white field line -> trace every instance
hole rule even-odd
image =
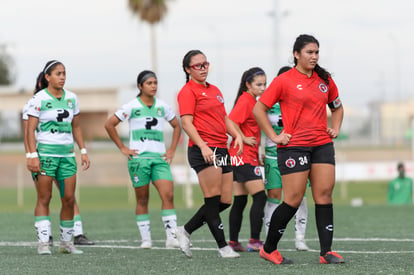
[[[140,241],[136,240],[98,240],[95,245],[87,246],[83,246],[81,247],[94,248],[125,249],[138,250],[143,249],[139,247]],[[385,238],[334,238],[334,241],[351,242],[356,242],[354,241],[363,242],[414,242],[414,239],[407,239]],[[342,253],[346,253],[355,254],[357,253],[364,254],[413,254],[414,250],[408,251],[378,251],[336,250],[336,252]],[[0,241],[0,247],[37,247],[38,241],[28,242]],[[153,246],[152,249],[163,250],[176,250],[174,249],[168,249],[163,246],[165,241],[166,240],[152,240],[153,244],[157,243],[159,246]],[[195,247],[194,244],[190,250],[197,251],[215,251],[218,249],[216,248]],[[191,240],[192,243],[214,243],[214,240],[198,240],[194,239],[196,240]],[[297,251],[294,249],[280,249],[280,251]],[[318,241],[318,239],[305,239],[308,241]],[[137,244],[135,245],[123,245],[122,243]],[[60,243],[55,241],[54,246],[58,246]],[[310,252],[319,252],[319,250],[315,250],[311,249]],[[284,241],[294,241],[294,239],[285,239]],[[242,242],[246,242],[248,240],[241,240]]]

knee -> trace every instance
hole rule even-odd
[[[266,196],[265,191],[260,191],[256,193],[252,196],[253,198],[253,203],[257,204],[262,205],[264,206],[266,202],[267,197]]]
[[[47,193],[49,194],[44,194],[38,195],[38,203],[42,204],[43,205],[49,205],[50,201],[51,201],[52,195],[51,193]]]
[[[136,197],[137,201],[137,204],[140,206],[144,207],[148,205],[149,200],[148,196],[142,195],[143,196],[138,196]]]

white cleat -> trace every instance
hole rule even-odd
[[[190,241],[190,235],[189,233],[185,231],[184,226],[181,226],[176,228],[175,233],[177,239],[181,250],[188,258],[191,258],[192,257],[192,253],[190,249],[191,244]]]
[[[71,241],[65,242],[67,241],[62,241],[60,242],[59,253],[66,254],[83,254],[83,251],[78,249],[74,247],[73,243]]]
[[[240,254],[236,252],[228,245],[224,247],[219,249],[218,252],[219,257],[226,258],[236,258],[240,257]]]
[[[38,249],[37,248],[37,253],[40,255],[50,255],[52,254],[50,248],[49,243],[47,242],[39,242]]]
[[[180,248],[180,245],[177,239],[175,238],[167,238],[165,245],[166,248],[171,249]]]
[[[153,241],[143,240],[140,246],[140,248],[147,249],[151,249],[152,247],[152,242]]]
[[[308,251],[309,249],[309,248],[306,244],[304,239],[297,239],[295,242],[296,250],[301,251]]]

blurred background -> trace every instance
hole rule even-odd
[[[211,64],[208,81],[220,88],[224,95],[227,112],[232,108],[242,73],[250,67],[259,66],[266,71],[269,84],[280,67],[293,64],[292,49],[296,36],[305,33],[313,35],[320,41],[320,65],[332,73],[345,108],[345,115],[341,136],[336,142],[337,156],[337,179],[342,182],[358,180],[388,180],[397,176],[396,165],[398,161],[405,161],[409,177],[413,175],[413,149],[414,93],[410,81],[414,53],[413,18],[411,14],[414,2],[402,0],[331,1],[327,0],[263,0],[259,1],[237,0],[129,0],[22,0],[0,0],[0,165],[1,169],[0,186],[13,185],[21,173],[24,183],[31,184],[30,176],[25,169],[22,138],[21,108],[32,95],[36,77],[48,60],[57,59],[65,64],[67,72],[66,88],[79,94],[82,128],[95,165],[80,177],[87,184],[104,185],[119,182],[128,183],[126,162],[108,138],[103,127],[104,121],[119,107],[137,94],[136,77],[143,69],[152,69],[158,73],[158,96],[176,108],[176,95],[185,82],[185,77],[181,64],[184,54],[191,49],[203,50]],[[191,171],[187,169],[184,138],[174,162],[175,178],[181,183],[195,180]],[[120,133],[127,138],[127,124],[120,126]],[[166,135],[171,133],[168,127]]]

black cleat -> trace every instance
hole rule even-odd
[[[96,243],[90,240],[84,235],[79,235],[74,237],[74,244],[77,245],[93,245]]]

